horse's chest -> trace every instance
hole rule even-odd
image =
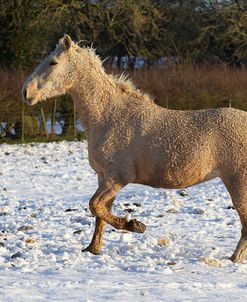
[[[88,151],[89,155],[89,162],[92,168],[98,173],[103,172],[105,173],[108,168],[110,167],[116,156],[116,147],[112,144],[104,144],[104,142],[100,143],[101,142],[96,142],[93,144],[89,145]]]

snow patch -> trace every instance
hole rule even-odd
[[[60,142],[23,145],[0,145],[0,268],[1,272],[0,301],[125,301],[129,299],[136,301],[198,301],[202,300],[219,301],[245,301],[247,286],[247,264],[233,264],[228,258],[235,248],[240,235],[240,223],[236,212],[231,206],[231,200],[222,182],[218,179],[186,189],[186,191],[155,189],[138,185],[128,185],[118,194],[112,210],[118,215],[126,215],[132,219],[137,219],[148,225],[145,234],[126,233],[107,225],[103,253],[97,256],[80,252],[90,243],[94,228],[94,220],[88,208],[88,201],[97,188],[96,173],[88,165],[87,146],[85,142]],[[170,244],[162,245],[157,242],[162,237],[169,238]]]

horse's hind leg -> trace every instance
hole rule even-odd
[[[230,259],[234,262],[243,262],[247,253],[247,194],[246,190],[247,184],[247,179],[246,177],[243,181],[243,177],[235,177],[228,181],[224,181],[225,184],[231,196],[233,204],[239,215],[241,222],[242,225],[241,236],[237,246],[233,254]]]
[[[247,197],[245,200],[245,207],[243,207],[239,206],[239,204],[233,201],[233,203],[240,217],[241,222],[242,226],[241,232],[241,236],[237,246],[232,256],[230,257],[231,261],[236,262],[243,262],[247,253]]]
[[[247,228],[245,227],[242,228],[241,237],[237,246],[233,254],[230,258],[230,260],[234,262],[238,262],[242,263],[245,259],[245,257],[247,253]]]
[[[86,252],[87,251],[91,253],[96,255],[100,253],[103,243],[103,236],[105,232],[106,224],[107,224],[103,219],[96,217],[95,222],[95,228],[92,240],[88,247],[82,250],[82,252]],[[109,207],[108,209],[110,212],[112,204],[113,203],[115,198],[112,198],[110,202],[109,200]]]

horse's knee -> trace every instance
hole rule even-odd
[[[101,218],[105,216],[104,215],[105,211],[107,211],[106,207],[101,203],[97,200],[90,200],[89,205],[90,210],[93,216]]]
[[[110,186],[104,186],[100,187],[91,199],[90,198],[89,205],[92,215],[93,215],[100,218],[102,217],[104,218],[111,209],[112,204],[115,198],[116,192],[117,192],[115,188]]]

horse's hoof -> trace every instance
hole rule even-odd
[[[90,246],[90,244],[87,248],[80,250],[83,252],[89,252],[94,255],[99,255],[100,253],[100,249],[96,247]]]
[[[243,263],[244,262],[244,258],[240,257],[238,257],[233,254],[229,259],[230,260],[234,263]]]
[[[140,233],[144,233],[146,229],[146,228],[145,224],[142,223],[136,220],[131,220],[127,222],[126,221],[125,228],[123,229],[133,232]]]

